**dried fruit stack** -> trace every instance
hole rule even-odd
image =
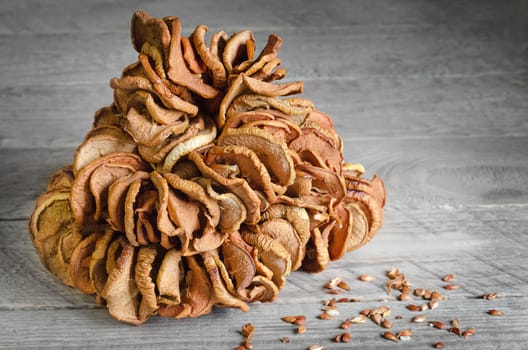
[[[139,53],[138,61],[125,68],[121,77],[112,79],[114,102],[96,112],[93,127],[77,150],[72,163],[55,174],[46,191],[38,200],[30,221],[32,238],[44,265],[64,283],[96,296],[116,319],[138,325],[154,315],[178,318],[199,316],[210,312],[213,305],[236,307],[247,311],[249,302],[275,300],[290,272],[302,267],[309,271],[322,271],[330,260],[339,258],[369,241],[381,225],[385,193],[382,180],[361,178],[362,166],[343,163],[342,142],[334,129],[332,120],[305,99],[283,97],[302,92],[302,82],[273,83],[286,75],[277,55],[282,40],[272,34],[261,53],[255,57],[255,41],[251,31],[242,31],[229,36],[222,31],[212,35],[209,46],[205,39],[207,27],[200,24],[189,37],[182,36],[180,22],[177,17],[153,18],[143,12],[135,12],[131,25],[133,46]]]

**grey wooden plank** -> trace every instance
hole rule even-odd
[[[290,274],[286,287],[275,302],[279,304],[305,304],[316,303],[325,298],[322,286],[333,277],[339,276],[347,280],[353,290],[345,295],[374,303],[382,299],[395,300],[396,293],[389,297],[386,293],[384,273],[393,266],[400,268],[414,288],[421,287],[439,291],[444,284],[440,278],[449,273],[455,273],[462,288],[447,294],[460,301],[472,299],[487,292],[498,292],[502,298],[525,298],[525,289],[528,284],[528,270],[516,268],[528,264],[528,243],[524,238],[528,233],[528,206],[519,208],[469,208],[461,210],[386,210],[383,228],[368,245],[346,255],[343,259],[332,262],[323,273],[311,274],[300,271]],[[0,221],[0,275],[2,279],[0,286],[0,310],[43,310],[97,307],[93,299],[61,284],[41,265],[30,240],[26,221]],[[355,280],[359,274],[371,274],[377,278],[374,282],[366,283]]]
[[[470,23],[420,27],[368,27],[324,28],[282,29],[276,32],[285,39],[280,55],[291,79],[356,79],[375,76],[397,77],[402,76],[453,77],[479,75],[526,74],[524,47],[528,41],[522,26],[505,26],[500,23]],[[3,73],[3,78],[0,86],[10,86],[58,83],[64,84],[99,83],[119,74],[125,66],[136,60],[137,54],[132,49],[128,33],[90,33],[17,35],[19,36],[0,36],[0,46],[10,48],[2,52],[0,58],[0,69]],[[262,47],[269,33],[275,31],[267,29],[255,31],[258,47]]]
[[[24,218],[28,218],[34,207],[36,198],[46,189],[47,183],[53,173],[54,172],[64,166],[71,163],[73,156],[74,149],[40,149],[12,150],[2,150],[0,153],[0,164],[9,171],[4,171],[0,177],[1,199],[0,219],[9,220]]]
[[[368,176],[377,173],[385,180],[388,193],[388,205],[394,208],[452,208],[476,205],[526,204],[526,197],[528,185],[528,173],[525,169],[528,165],[528,139],[524,137],[482,137],[424,138],[408,139],[364,140],[345,137],[345,160],[362,163],[366,167]]]
[[[400,346],[410,349],[429,348],[435,341],[443,340],[449,349],[524,349],[528,340],[527,321],[528,253],[528,172],[527,103],[525,98],[528,75],[526,60],[528,3],[522,0],[400,1],[333,0],[329,1],[207,1],[176,4],[168,0],[152,2],[32,0],[0,1],[0,117],[0,194],[0,348],[179,348],[184,349],[235,348],[241,339],[239,328],[248,321],[256,324],[255,348],[304,349],[317,341],[329,348],[379,349],[397,345],[380,339],[381,330],[370,322],[351,329],[352,344],[336,344],[330,339],[340,333],[339,322],[366,307],[390,305],[395,329],[413,328],[413,341]],[[255,30],[260,48],[269,32],[277,32],[286,40],[281,55],[290,80],[306,80],[306,96],[332,115],[345,141],[346,159],[363,163],[370,174],[377,173],[386,180],[388,199],[383,228],[370,244],[338,261],[321,274],[293,273],[276,303],[254,305],[248,313],[217,308],[213,314],[198,319],[173,321],[157,318],[139,328],[116,323],[92,298],[60,284],[41,265],[28,237],[26,220],[52,171],[70,162],[75,148],[89,126],[94,110],[112,100],[107,81],[137,57],[130,46],[128,28],[130,15],[135,8],[144,8],[156,16],[174,14],[182,17],[185,33],[200,22],[232,32],[246,27]],[[415,287],[441,289],[441,275],[455,272],[460,289],[449,293],[449,299],[426,315],[444,322],[458,317],[464,327],[476,326],[477,334],[466,340],[424,325],[409,324],[410,312],[384,290],[384,270],[397,265]],[[337,275],[345,278],[353,288],[349,295],[364,301],[342,305],[339,320],[317,321],[321,300],[330,298],[321,285]],[[279,320],[286,314],[305,314],[308,318],[308,333],[296,336],[290,326]],[[492,302],[474,298],[483,292],[499,292],[500,298]],[[378,277],[372,283],[361,283],[355,279],[362,272]],[[494,307],[507,313],[503,318],[491,318],[484,312]],[[287,335],[293,342],[282,345],[278,339]]]
[[[498,7],[495,1],[486,0],[444,1],[427,2],[412,0],[400,1],[396,3],[386,0],[373,2],[341,0],[326,1],[322,7],[320,2],[309,2],[297,0],[285,2],[273,0],[245,2],[240,0],[234,1],[215,1],[211,0],[174,3],[170,0],[156,1],[104,1],[100,0],[87,2],[80,0],[71,1],[55,0],[40,1],[34,0],[12,2],[4,0],[0,9],[0,34],[16,34],[89,32],[93,33],[123,31],[127,31],[128,20],[132,12],[137,9],[143,9],[156,16],[176,15],[182,18],[189,27],[203,22],[214,28],[226,28],[236,30],[243,28],[300,27],[312,26],[375,25],[411,25],[438,24],[468,21],[511,23],[520,19],[528,13],[528,9],[525,2],[521,0],[502,1]]]
[[[392,138],[376,138],[366,139],[344,136],[345,159],[350,162],[360,162],[367,168],[367,177],[377,174],[385,180],[388,194],[388,206],[396,209],[415,208],[452,208],[483,205],[528,204],[528,137],[482,137]],[[0,201],[0,219],[25,218],[29,215],[39,194],[43,191],[50,176],[57,169],[71,162],[75,148],[50,148],[30,149],[5,149],[0,152],[0,162],[7,170],[0,177],[0,192],[6,200]]]
[[[108,84],[113,75],[106,78],[101,77],[101,81],[97,83],[68,85],[63,84],[55,85],[26,85],[5,87],[0,90],[0,98],[1,122],[15,123],[20,120],[37,120],[41,121],[52,120],[61,120],[65,123],[75,118],[77,123],[79,119],[90,119],[96,110],[103,106],[109,105],[113,99],[113,91]]]
[[[76,148],[83,140],[87,132],[91,129],[93,120],[93,113],[95,109],[92,113],[88,112],[81,116],[79,111],[73,113],[66,111],[60,114],[64,119],[27,119],[20,118],[14,121],[2,122],[2,128],[0,132],[0,148],[5,149],[26,149],[49,148],[61,148],[65,147]],[[78,117],[68,120],[75,115]],[[31,112],[32,115],[39,112]]]
[[[271,9],[263,9],[258,17],[254,15],[256,8],[263,8],[257,4],[248,5],[243,1],[239,0],[226,3],[211,0],[188,2],[158,1],[92,1],[88,3],[81,1],[57,1],[27,1],[16,3],[7,3],[0,12],[0,34],[68,33],[75,32],[93,33],[112,32],[127,32],[130,18],[135,10],[141,9],[157,17],[163,17],[168,15],[179,16],[183,21],[183,25],[190,29],[206,20],[209,27],[218,29],[223,28],[234,30],[240,30],[251,25],[259,27],[280,26],[289,25]],[[60,13],[62,21],[55,21],[56,16]]]
[[[1,242],[0,249],[0,261],[5,262],[6,266],[2,267],[0,294],[0,319],[3,319],[4,311],[11,310],[36,310],[64,308],[72,309],[91,308],[99,307],[94,302],[93,298],[64,285],[50,274],[42,265],[35,249],[32,244],[26,221],[1,222],[0,227]]]
[[[318,108],[331,115],[341,135],[351,138],[362,138],[464,136],[525,136],[528,132],[528,102],[525,89],[519,83],[521,78],[516,75],[501,75],[452,78],[406,77],[396,78],[376,77],[353,80],[310,80],[305,82],[304,97],[312,100]],[[91,125],[93,114],[97,109],[110,103],[112,99],[112,91],[105,81],[98,84],[35,86],[19,86],[0,89],[0,148],[77,147]],[[525,81],[528,86],[528,74]]]
[[[512,75],[455,77],[394,77],[376,76],[347,81],[306,81],[304,96],[313,100],[318,108],[328,113],[334,120],[336,128],[344,137],[357,138],[415,137],[490,136],[523,136],[528,129],[528,103],[526,99],[526,84],[519,84],[524,78],[512,73]]]
[[[336,344],[332,339],[344,331],[337,326],[347,317],[353,316],[359,312],[361,305],[347,305],[341,309],[345,315],[337,320],[321,321],[315,317],[320,313],[320,304],[298,305],[255,305],[251,311],[245,314],[232,310],[217,309],[214,313],[198,319],[172,320],[168,319],[155,319],[139,327],[118,324],[106,316],[104,310],[18,311],[5,312],[5,317],[0,319],[0,345],[4,348],[40,348],[133,349],[207,349],[233,349],[240,344],[242,337],[238,331],[245,323],[252,322],[256,329],[252,342],[255,349],[306,349],[314,343],[322,344],[327,349],[370,349],[391,348],[399,345],[408,349],[429,349],[436,341],[443,341],[448,349],[524,349],[528,336],[525,328],[526,316],[526,297],[497,303],[510,316],[493,319],[481,312],[489,306],[478,303],[467,303],[463,309],[456,307],[439,308],[431,312],[436,319],[446,322],[457,316],[465,327],[475,326],[476,335],[467,339],[458,337],[451,333],[430,327],[426,324],[409,324],[408,313],[400,302],[384,303],[393,309],[394,315],[406,314],[405,320],[392,320],[395,329],[411,329],[413,333],[412,340],[403,344],[393,344],[379,337],[384,330],[370,322],[353,326],[350,330],[352,341],[348,344]],[[306,324],[307,332],[301,335],[294,334],[293,327],[281,321],[280,316],[303,314],[309,319]],[[280,342],[281,337],[289,337],[290,343],[285,345]],[[379,307],[382,303],[372,303],[369,307]],[[503,325],[504,321],[508,323],[507,331]]]
[[[331,339],[342,332],[338,327],[345,318],[355,316],[361,309],[387,305],[392,309],[391,319],[395,330],[411,328],[414,336],[405,348],[414,349],[427,347],[440,340],[455,349],[521,349],[528,337],[526,330],[528,270],[515,268],[527,264],[527,242],[514,235],[527,235],[528,208],[478,209],[462,210],[410,210],[403,212],[388,211],[384,228],[370,244],[338,261],[331,263],[328,269],[318,274],[295,272],[288,277],[288,283],[276,302],[269,304],[255,304],[246,315],[237,310],[217,309],[211,314],[197,319],[174,320],[155,318],[139,328],[121,324],[111,318],[104,309],[98,308],[84,296],[75,296],[70,288],[58,285],[40,266],[27,236],[21,239],[20,234],[25,228],[24,222],[0,223],[0,263],[3,282],[0,286],[0,347],[49,348],[63,347],[112,348],[171,348],[177,342],[180,349],[234,348],[242,337],[237,333],[243,324],[250,322],[256,326],[254,348],[279,349],[304,349],[314,343],[321,343],[329,348],[339,348]],[[424,312],[429,320],[449,321],[457,317],[464,328],[476,327],[476,335],[466,340],[422,324],[411,324],[409,319],[416,314],[405,309],[406,303],[395,300],[396,294],[387,295],[384,288],[384,272],[396,265],[407,277],[412,286],[442,291],[450,299],[442,302],[437,309]],[[350,292],[339,295],[360,298],[361,302],[339,304],[340,314],[336,320],[322,321],[317,319],[322,301],[334,297],[324,291],[323,284],[337,275],[344,278],[352,288]],[[383,330],[370,322],[351,326],[352,341],[346,348],[375,349],[390,345],[379,336]],[[295,336],[294,328],[282,322],[279,317],[300,314],[307,315],[307,333]],[[441,276],[453,272],[461,289],[451,292],[443,291]],[[491,291],[500,293],[496,301],[486,301],[475,297]],[[504,311],[505,317],[493,318],[485,313],[490,307]],[[356,279],[361,272],[371,274],[377,278],[372,282],[361,282]],[[290,337],[291,344],[280,344],[279,339],[284,336]],[[419,304],[420,300],[416,297],[413,302]]]

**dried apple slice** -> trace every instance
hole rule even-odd
[[[252,60],[253,53],[255,42],[255,40],[252,32],[246,30],[234,34],[228,39],[223,52],[222,58],[223,64],[227,72],[230,73],[236,65],[248,60]]]
[[[113,182],[108,189],[107,204],[108,222],[115,230],[123,232],[125,231],[125,212],[126,198],[130,185],[135,182],[149,179],[150,175],[148,172],[142,171],[136,171]]]
[[[120,169],[124,175],[138,171],[144,171],[148,170],[148,166],[136,155],[128,153],[113,153],[98,159],[90,163],[81,170],[77,176],[73,184],[71,194],[71,206],[75,219],[78,224],[82,225],[96,221],[94,217],[94,213],[96,209],[96,198],[92,192],[92,188],[97,188],[98,198],[101,198],[101,193],[107,190],[107,187],[102,187],[97,186],[96,178],[92,180],[92,175],[97,169],[104,168],[111,168],[114,170]],[[111,182],[104,181],[104,185],[110,186]],[[101,204],[98,200],[99,208]],[[109,170],[110,174],[113,171]]]
[[[107,259],[108,249],[110,245],[114,239],[115,235],[115,231],[111,229],[107,229],[102,236],[97,239],[95,244],[95,248],[91,256],[89,270],[89,276],[90,280],[92,280],[95,292],[99,295],[101,295],[105,285],[108,278],[108,274],[106,270],[106,263]]]
[[[365,244],[374,236],[375,232],[369,231],[369,227],[367,218],[364,212],[360,207],[358,203],[350,202],[351,203],[346,203],[345,207],[349,212],[353,219],[352,222],[352,226],[348,228],[351,231],[346,244],[345,248],[347,252],[354,250],[360,247]]]
[[[185,64],[182,53],[181,44],[181,27],[180,20],[176,17],[166,17],[165,20],[171,32],[171,39],[169,53],[167,60],[167,73],[170,79],[177,84],[186,87],[201,96],[207,99],[215,98],[220,92],[220,91],[211,86],[206,84],[197,76],[191,73]]]
[[[262,163],[271,171],[272,175],[276,177],[279,185],[284,186],[288,186],[292,184],[295,177],[295,173],[293,161],[290,155],[286,144],[278,141],[270,134],[262,130],[255,128],[250,128],[234,129],[230,128],[223,131],[217,141],[218,145],[224,146],[231,145],[237,145],[246,147],[255,152]]]
[[[101,126],[93,129],[87,134],[83,143],[78,148],[75,154],[72,166],[75,175],[79,174],[77,173],[88,164],[106,155],[114,153],[135,153],[136,145],[129,134],[114,126]]]
[[[260,213],[261,199],[245,180],[240,178],[228,178],[217,172],[212,168],[206,165],[201,156],[196,152],[191,152],[188,157],[197,167],[203,176],[211,178],[216,182],[225,187],[231,192],[238,196],[239,199],[243,202],[246,209],[246,218],[245,223],[250,224],[256,224],[260,219]]]
[[[236,97],[247,93],[251,93],[268,97],[286,96],[287,95],[299,93],[303,91],[303,84],[300,82],[293,82],[282,84],[275,84],[266,82],[246,76],[244,73],[240,73],[230,85],[228,90],[222,100],[220,104],[216,122],[221,129],[224,125],[226,120],[228,108]]]
[[[269,268],[273,273],[272,280],[280,290],[284,286],[286,277],[291,271],[292,262],[291,257],[287,249],[279,241],[261,233],[257,233],[246,231],[241,233],[242,238],[249,244],[257,248],[258,248],[258,256],[265,266]]]
[[[44,266],[54,275],[66,284],[72,286],[73,284],[69,269],[72,254],[74,249],[83,238],[72,217],[69,199],[69,192],[63,192],[53,191],[44,194],[39,197],[34,211],[31,216],[29,226],[33,242]]]
[[[74,175],[72,170],[72,166],[68,165],[56,171],[52,176],[48,183],[47,192],[70,192],[74,179]]]
[[[216,88],[221,88],[225,86],[227,77],[226,69],[225,68],[217,54],[214,53],[213,50],[207,47],[205,39],[205,36],[208,30],[207,26],[203,25],[198,25],[192,35],[192,39],[197,52],[201,59],[209,69],[211,73],[212,77],[212,85]],[[220,37],[222,33],[218,33],[217,38]],[[218,39],[214,41],[218,43]],[[213,36],[212,40],[215,38]]]
[[[72,254],[69,269],[73,284],[76,288],[87,294],[92,294],[96,292],[95,287],[90,275],[90,267],[91,257],[95,249],[97,239],[103,234],[96,232],[86,237],[77,245]]]
[[[184,271],[182,261],[182,256],[180,252],[174,249],[170,249],[165,253],[158,272],[156,282],[159,293],[159,302],[168,305],[179,305],[181,302],[181,293],[180,284],[182,283],[184,276]]]
[[[154,121],[147,115],[139,113],[135,108],[131,108],[126,116],[126,122],[124,128],[132,137],[137,143],[147,147],[152,147],[161,143],[167,139],[184,133],[189,125],[188,119],[184,118],[170,124],[162,125],[159,124]]]
[[[182,157],[199,148],[213,142],[216,137],[216,128],[214,124],[208,119],[205,120],[206,125],[205,128],[189,139],[179,143],[169,152],[165,158],[163,166],[161,168],[161,172],[170,172],[174,166]]]
[[[156,293],[155,277],[152,276],[155,262],[158,252],[156,248],[152,246],[148,246],[139,248],[134,268],[134,278],[138,289],[141,294],[141,301],[139,306],[138,315],[138,320],[145,320],[156,313],[158,306],[158,297]]]
[[[248,302],[274,300],[285,283],[287,275],[301,266],[308,271],[321,271],[333,260],[368,242],[380,227],[385,199],[385,188],[380,178],[362,179],[362,166],[343,164],[343,145],[330,117],[316,109],[311,101],[298,97],[284,97],[303,91],[302,82],[273,83],[286,75],[277,53],[283,41],[276,35],[269,35],[267,44],[256,58],[254,33],[245,31],[229,35],[222,31],[213,34],[209,46],[205,42],[207,26],[198,26],[189,38],[183,37],[179,18],[156,19],[138,10],[131,19],[132,43],[139,54],[137,61],[124,68],[120,78],[113,78],[110,85],[114,90],[113,103],[95,113],[93,127],[77,150],[72,167],[60,170],[49,183],[47,193],[40,197],[30,220],[32,239],[43,262],[57,277],[87,293],[96,293],[97,302],[105,305],[116,319],[137,325],[156,314],[173,318],[196,317],[210,312],[214,304],[248,310]]]
[[[202,254],[203,261],[210,278],[216,305],[217,304],[230,307],[235,307],[245,312],[249,311],[249,307],[246,303],[230,294],[224,284],[219,268],[213,255],[216,254],[216,251],[210,251]]]
[[[168,28],[165,22],[161,19],[152,17],[143,11],[136,11],[133,16],[131,22],[131,35],[132,43],[137,52],[141,52],[142,47],[146,42],[160,49],[164,52],[168,52],[171,36]]]
[[[317,227],[313,229],[312,228],[310,241],[308,242],[306,250],[306,257],[303,261],[302,267],[307,271],[312,272],[320,272],[326,268],[330,260],[328,249],[328,242],[325,237],[332,228],[332,224],[326,226],[326,232],[321,232]]]
[[[148,162],[161,168],[165,159],[169,153],[179,145],[185,142],[191,142],[188,141],[210,126],[210,124],[206,124],[204,116],[198,116],[191,119],[187,128],[183,133],[174,137],[168,138],[159,144],[149,147],[142,145],[138,145],[138,152],[143,159]],[[180,152],[183,150],[179,147],[176,152]],[[175,156],[181,157],[180,153]],[[209,129],[206,133],[210,131]]]
[[[280,186],[276,186],[271,182],[271,178],[266,166],[262,163],[257,154],[249,148],[239,145],[230,145],[226,146],[209,148],[204,161],[210,166],[213,164],[223,163],[236,165],[240,172],[240,177],[246,179],[253,189],[261,191],[266,195],[268,201],[273,202],[277,199],[275,192],[282,194],[286,190]]]
[[[108,279],[102,293],[103,298],[106,300],[106,305],[111,315],[118,320],[124,322],[137,325],[142,323],[146,320],[141,320],[139,316],[140,294],[136,283],[133,277],[134,266],[135,248],[128,243],[126,239],[122,238],[118,240],[121,250],[116,260],[113,268],[109,273]]]

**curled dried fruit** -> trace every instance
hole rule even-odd
[[[286,75],[277,53],[283,39],[272,33],[259,55],[255,50],[255,36],[248,30],[229,35],[222,31],[212,34],[210,44],[206,42],[207,27],[199,24],[190,36],[183,35],[180,19],[176,17],[154,18],[142,11],[136,11],[131,20],[131,39],[139,59],[124,69],[120,77],[112,79],[113,103],[96,111],[93,126],[75,152],[71,165],[58,172],[50,182],[47,191],[38,199],[30,221],[31,237],[43,264],[64,283],[95,296],[117,320],[137,325],[156,315],[174,318],[197,317],[211,312],[214,306],[235,307],[247,312],[249,303],[273,301],[284,286],[289,273],[300,268],[313,272],[324,270],[329,262],[367,243],[381,227],[386,188],[380,178],[365,179],[361,177],[365,170],[361,165],[343,163],[343,142],[329,116],[320,111],[307,99],[289,96],[303,92],[303,82],[276,83]],[[389,274],[392,279],[386,286],[407,294],[409,287],[404,275],[396,269]],[[326,285],[332,295],[351,288],[343,279],[335,278]],[[246,348],[251,348],[252,327],[245,325]],[[304,317],[295,316],[289,321],[303,329]],[[336,317],[338,310],[329,309],[321,317]]]
[[[441,349],[445,348],[445,344],[442,342],[438,342],[434,344],[433,347],[438,348],[436,349]]]

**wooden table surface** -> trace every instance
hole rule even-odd
[[[234,349],[241,342],[240,327],[249,321],[255,325],[254,349],[306,349],[317,342],[327,349],[426,349],[441,340],[448,349],[528,349],[528,50],[528,2],[523,0],[424,1],[418,0],[232,1],[120,1],[1,0],[0,5],[0,273],[0,348]],[[41,265],[27,232],[27,218],[53,170],[71,162],[74,150],[90,127],[95,110],[112,102],[112,92],[107,82],[137,58],[129,39],[129,19],[136,8],[158,17],[174,14],[182,19],[184,33],[190,33],[197,24],[204,23],[212,30],[254,30],[260,49],[270,33],[277,33],[285,40],[280,54],[289,79],[305,81],[305,96],[333,117],[345,144],[346,160],[364,164],[368,176],[377,174],[385,180],[388,194],[384,225],[373,241],[317,274],[294,272],[277,300],[271,304],[254,304],[248,313],[218,308],[211,314],[197,319],[175,320],[156,317],[138,328],[117,322],[89,296],[58,283]],[[414,286],[441,291],[450,298],[434,310],[425,311],[427,318],[446,322],[457,317],[463,329],[475,327],[475,335],[466,339],[410,320],[414,314],[384,288],[386,270],[396,265]],[[382,305],[392,307],[393,330],[412,329],[412,340],[396,344],[381,338],[382,329],[370,321],[350,327],[351,343],[337,344],[331,339],[342,332],[338,324],[364,309]],[[353,289],[340,295],[361,299],[358,303],[339,304],[340,315],[334,320],[318,321],[322,301],[333,297],[324,291],[323,284],[337,275],[345,279]],[[280,316],[306,314],[307,332],[298,336]],[[457,291],[443,291],[441,277],[448,273],[456,274]],[[500,293],[494,302],[477,298],[488,291]],[[356,277],[361,273],[376,276],[373,282],[359,282]],[[485,312],[490,309],[499,309],[506,315],[494,318]],[[280,343],[281,337],[289,337],[290,343]]]

